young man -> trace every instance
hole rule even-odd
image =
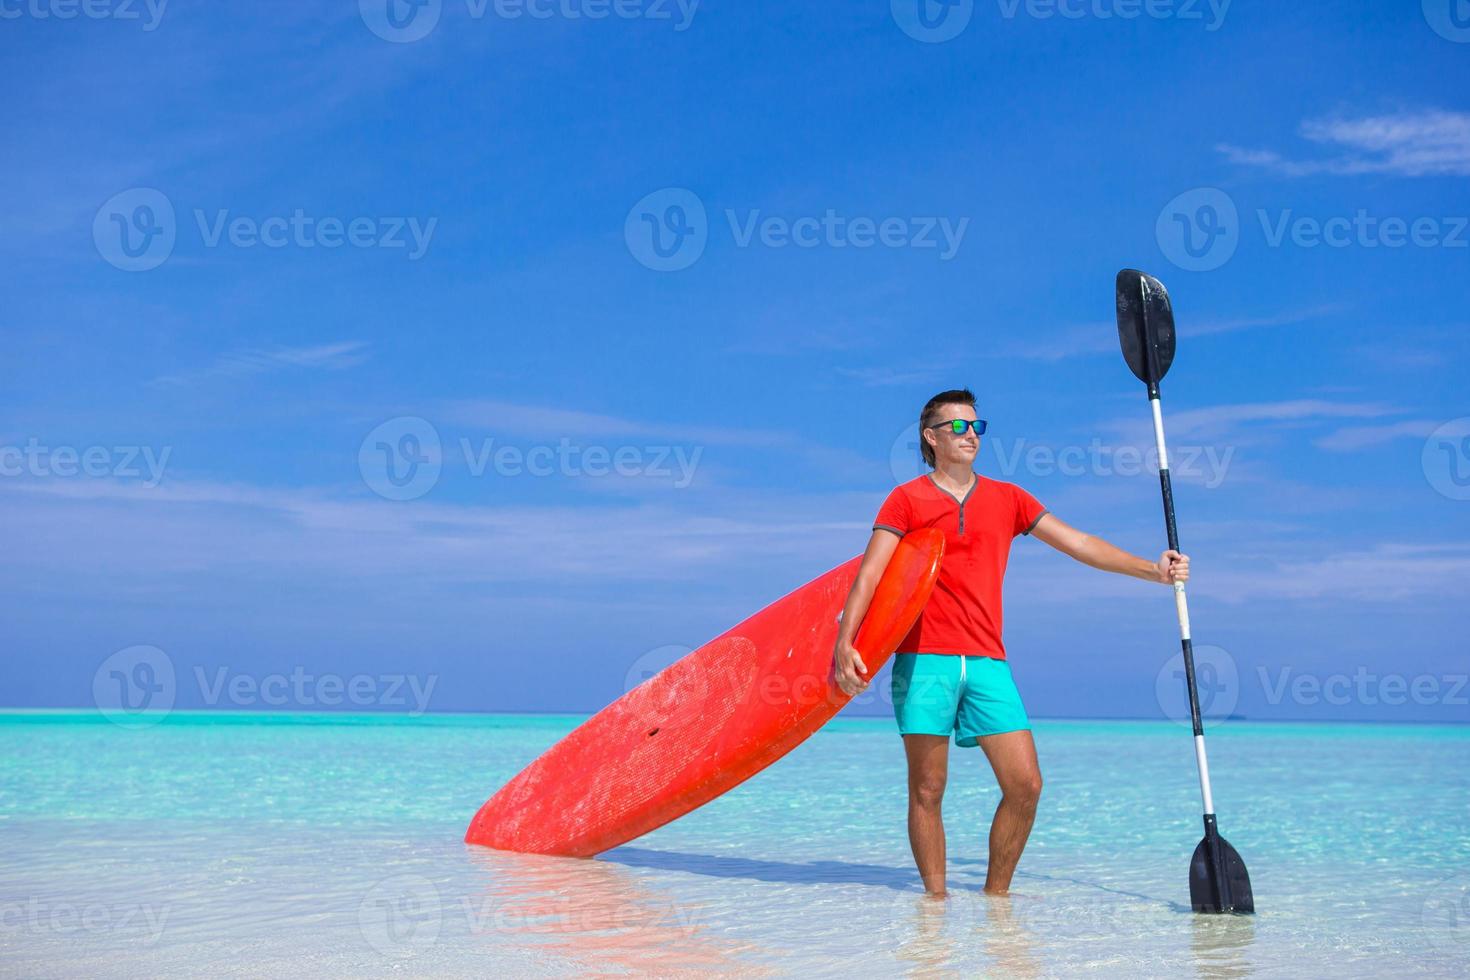
[[[928,893],[941,897],[946,891],[946,847],[940,807],[947,779],[949,735],[959,747],[982,747],[1003,793],[990,828],[986,893],[1005,895],[1034,822],[1042,780],[1027,716],[1009,669],[1002,640],[1002,583],[1012,538],[1025,533],[1092,567],[1168,585],[1189,579],[1189,558],[1169,549],[1155,563],[1064,524],[1020,487],[975,474],[974,464],[986,423],[977,419],[974,394],[964,389],[942,392],[927,402],[920,416],[921,453],[933,472],[895,488],[882,506],[854,584],[847,599],[834,652],[838,685],[851,696],[868,689],[867,668],[851,643],[883,571],[903,534],[921,527],[940,527],[947,541],[940,574],[929,603],[895,655],[892,684],[895,712],[908,760],[908,831],[916,863]]]

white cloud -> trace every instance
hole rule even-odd
[[[282,347],[271,349],[242,349],[223,354],[207,367],[156,378],[151,384],[162,386],[185,386],[221,377],[239,377],[291,369],[328,370],[343,370],[363,364],[368,358],[366,342],[345,341],[308,347]]]
[[[287,489],[171,478],[156,487],[114,480],[40,479],[0,482],[6,501],[0,524],[34,573],[43,569],[109,583],[153,584],[162,592],[178,587],[177,576],[206,570],[221,576],[279,576],[282,582],[304,579],[341,586],[345,583],[454,587],[500,583],[623,587],[627,582],[681,582],[740,568],[796,568],[815,574],[861,550],[870,528],[867,511],[877,504],[865,497],[781,496],[745,491],[625,505],[490,505],[429,502],[398,503],[322,489]]]
[[[1075,356],[1116,353],[1120,350],[1116,321],[1097,321],[1093,323],[1060,328],[1053,336],[1038,336],[1031,342],[1016,345],[1003,352],[1006,357],[1017,357],[1052,362]],[[1252,329],[1294,326],[1340,313],[1348,308],[1345,304],[1333,303],[1270,315],[1191,320],[1180,330],[1187,336],[1203,336]]]
[[[1432,110],[1375,116],[1306,120],[1299,130],[1305,139],[1333,149],[1337,155],[1314,159],[1290,159],[1275,150],[1245,148],[1223,143],[1216,148],[1234,163],[1267,169],[1289,176],[1383,174],[1402,176],[1470,176],[1470,113]]]
[[[1325,450],[1340,452],[1350,452],[1403,438],[1426,439],[1439,423],[1425,420],[1407,420],[1394,423],[1376,426],[1359,426],[1343,427],[1315,441],[1315,445]]]
[[[1370,549],[1338,552],[1313,560],[1265,560],[1255,569],[1236,566],[1210,575],[1211,592],[1226,601],[1241,602],[1257,599],[1324,599],[1393,602],[1438,597],[1464,597],[1464,581],[1470,576],[1470,544],[1431,545],[1398,543],[1382,543]]]
[[[1295,399],[1282,401],[1229,404],[1165,413],[1166,432],[1172,442],[1181,438],[1196,439],[1226,439],[1239,443],[1246,426],[1266,426],[1295,427],[1301,424],[1325,420],[1351,418],[1380,418],[1386,415],[1401,414],[1403,410],[1389,404],[1378,402],[1339,402],[1320,399]],[[1099,428],[1122,433],[1134,433],[1142,424],[1135,416],[1101,424]]]

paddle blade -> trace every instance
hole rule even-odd
[[[1224,838],[1216,836],[1213,841],[1219,849],[1224,878],[1223,885],[1217,882],[1210,850],[1210,838],[1202,839],[1195,851],[1190,864],[1189,883],[1193,911],[1201,913],[1254,913],[1253,895],[1247,870],[1242,858]]]
[[[1118,273],[1116,280],[1116,300],[1117,322],[1123,354],[1130,368],[1137,377],[1152,386],[1161,381],[1172,363],[1175,350],[1175,331],[1172,307],[1166,289],[1156,278],[1136,270],[1124,269]]]

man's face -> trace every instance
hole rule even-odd
[[[979,438],[974,432],[972,427],[966,427],[964,433],[957,435],[949,425],[940,424],[926,429],[923,436],[934,449],[936,460],[973,463],[979,449]],[[956,419],[975,420],[977,416],[974,406],[965,404],[945,404],[938,407],[936,422],[943,423]]]

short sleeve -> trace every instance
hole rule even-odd
[[[907,494],[899,487],[890,492],[875,518],[874,530],[887,530],[901,537],[908,533],[912,528],[912,508]]]
[[[1011,485],[1014,502],[1014,519],[1013,536],[1024,534],[1029,535],[1041,518],[1049,511],[1025,490],[1018,486]]]

